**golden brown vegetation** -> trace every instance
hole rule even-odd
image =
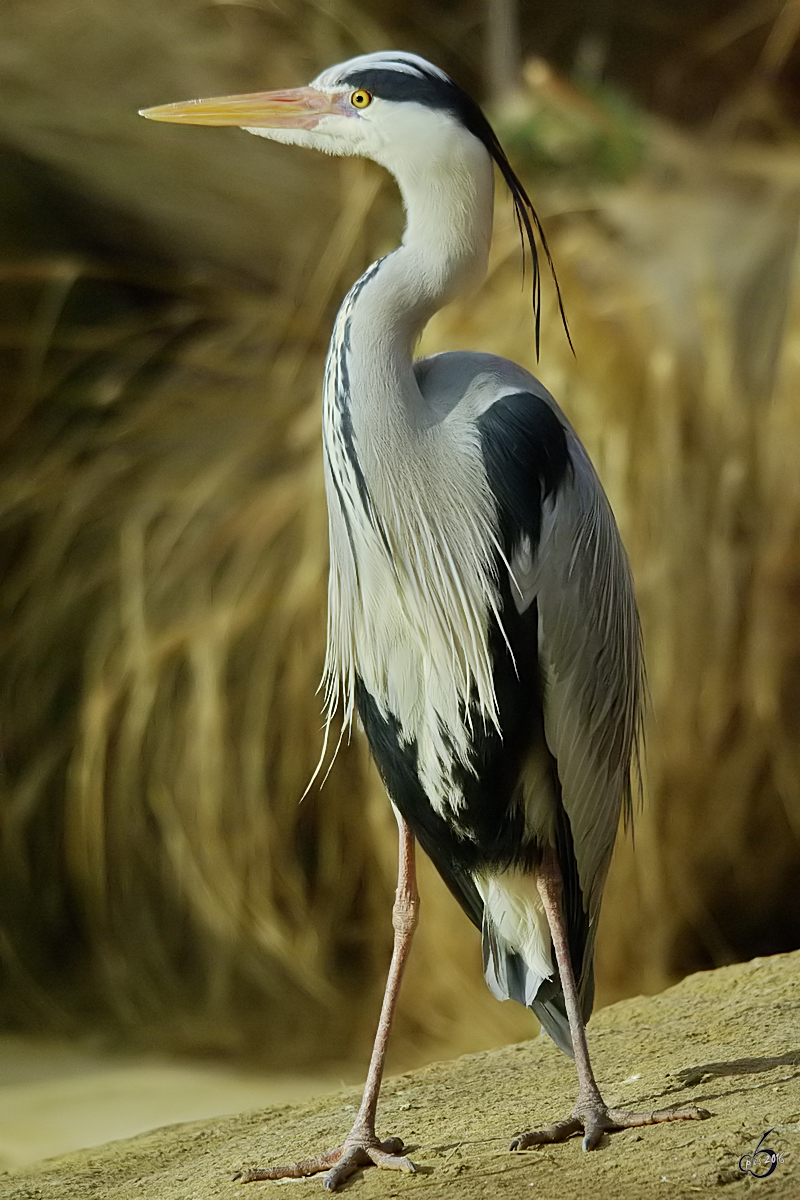
[[[147,1044],[257,1054],[301,1066],[321,1053],[344,1061],[369,1041],[388,950],[395,833],[389,809],[360,741],[344,746],[325,787],[298,803],[319,753],[327,543],[318,437],[318,392],[329,322],[348,281],[398,233],[396,199],[375,168],[327,161],[228,131],[152,129],[134,115],[144,104],[309,78],[319,66],[394,41],[359,10],[305,6],[303,40],[289,6],[85,5],[48,0],[46,30],[36,6],[10,5],[2,70],[22,82],[3,107],[7,214],[0,277],[4,379],[0,531],[3,559],[0,689],[3,758],[0,879],[0,1015],[6,1022],[119,1029]],[[800,929],[800,761],[800,470],[800,274],[795,246],[800,178],[797,151],[702,143],[646,126],[647,162],[636,177],[616,186],[550,184],[541,200],[578,351],[573,360],[551,310],[538,369],[584,438],[607,486],[633,560],[643,615],[652,694],[647,803],[636,825],[636,856],[621,842],[610,881],[599,947],[600,998],[656,987],[696,966],[788,947]],[[490,998],[480,977],[477,936],[429,869],[424,873],[423,916],[405,993],[395,1056],[404,1061],[526,1036],[531,1018]],[[530,319],[508,207],[500,193],[492,276],[478,300],[439,315],[422,348],[488,347],[535,368]]]

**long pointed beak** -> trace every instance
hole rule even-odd
[[[151,120],[202,125],[223,126],[313,129],[321,118],[328,114],[339,113],[338,98],[309,87],[295,89],[209,98],[163,105],[140,110],[140,115]]]

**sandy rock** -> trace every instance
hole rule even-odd
[[[637,1109],[696,1103],[711,1111],[710,1119],[621,1132],[605,1138],[598,1151],[583,1154],[578,1138],[562,1145],[513,1154],[506,1147],[515,1133],[568,1113],[576,1090],[572,1064],[544,1038],[435,1065],[387,1080],[380,1109],[379,1133],[403,1137],[420,1172],[412,1178],[369,1170],[355,1177],[345,1189],[361,1197],[412,1198],[539,1197],[543,1200],[682,1198],[732,1185],[734,1195],[800,1197],[800,951],[698,974],[657,996],[624,1001],[596,1013],[589,1030],[598,1080],[608,1102]],[[322,1194],[320,1179],[287,1184],[231,1182],[238,1167],[306,1158],[341,1141],[352,1120],[360,1093],[350,1090],[300,1105],[270,1108],[230,1118],[167,1127],[132,1139],[73,1154],[0,1177],[0,1196],[7,1200],[252,1200],[284,1185]],[[770,1129],[765,1144],[781,1156],[769,1178],[744,1175],[738,1164]]]

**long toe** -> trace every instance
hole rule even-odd
[[[510,1150],[524,1150],[536,1145],[549,1144],[564,1141],[580,1131],[583,1127],[580,1118],[572,1116],[540,1130],[527,1132],[518,1136],[511,1142]]]
[[[702,1120],[711,1117],[710,1111],[695,1105],[686,1106],[640,1112],[636,1112],[613,1109],[604,1109],[609,1123],[608,1128],[614,1130],[618,1129],[639,1127],[680,1120]]]
[[[353,1145],[345,1148],[339,1160],[326,1174],[323,1181],[323,1185],[326,1190],[335,1191],[343,1183],[360,1167],[369,1165],[370,1161],[367,1150],[361,1145]]]
[[[614,1127],[610,1124],[606,1112],[591,1113],[584,1119],[583,1128],[584,1136],[582,1140],[582,1150],[587,1151],[596,1148],[605,1132]]]
[[[233,1176],[233,1181],[244,1183],[267,1180],[274,1180],[286,1178],[305,1178],[327,1170],[336,1163],[342,1154],[344,1147],[340,1146],[328,1152],[312,1159],[276,1167],[262,1168],[255,1167],[242,1169]]]
[[[383,1142],[378,1146],[368,1148],[367,1152],[372,1162],[380,1168],[394,1170],[409,1174],[416,1173],[416,1167],[410,1159],[402,1155],[403,1143],[401,1139],[393,1138]]]

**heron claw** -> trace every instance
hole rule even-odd
[[[402,1139],[393,1137],[379,1141],[376,1136],[360,1133],[350,1133],[344,1144],[314,1158],[280,1167],[258,1168],[245,1168],[234,1175],[234,1181],[243,1183],[290,1178],[304,1178],[324,1172],[323,1187],[328,1191],[335,1191],[359,1168],[374,1165],[379,1168],[397,1170],[411,1175],[416,1172],[415,1164],[402,1154],[404,1147]]]
[[[706,1119],[711,1114],[706,1110],[694,1105],[643,1112],[629,1112],[607,1107],[600,1098],[582,1103],[579,1101],[571,1116],[548,1127],[519,1135],[511,1143],[510,1150],[524,1150],[533,1146],[564,1141],[578,1133],[583,1132],[582,1147],[585,1152],[597,1147],[604,1133],[610,1133],[626,1128],[640,1127],[669,1121]]]

